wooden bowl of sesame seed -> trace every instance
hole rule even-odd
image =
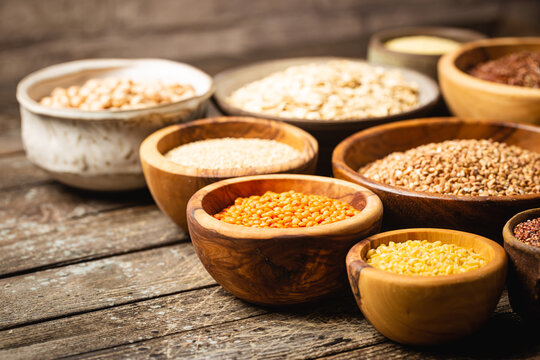
[[[534,230],[532,220],[540,218],[540,208],[536,208],[521,212],[512,217],[505,225],[503,229],[504,246],[509,258],[509,270],[508,287],[510,304],[515,312],[519,314],[525,319],[529,321],[540,321],[540,242],[538,242],[538,235],[539,231],[538,220],[534,222],[535,226]],[[527,236],[516,237],[516,227],[520,224],[529,225],[529,229],[525,229],[531,234],[535,232],[535,242],[531,241],[528,243],[522,240]]]
[[[216,181],[239,176],[276,173],[293,173],[314,174],[316,165],[318,152],[318,142],[308,133],[291,125],[276,121],[244,117],[218,117],[198,120],[184,124],[172,125],[157,131],[144,140],[140,148],[140,157],[145,178],[154,199],[162,211],[186,232],[188,230],[186,218],[186,206],[190,198],[197,190]],[[173,149],[176,153],[176,157],[172,159]]]
[[[339,144],[334,151],[332,163],[335,177],[357,183],[370,189],[380,196],[385,208],[384,229],[395,229],[409,227],[441,227],[466,231],[482,235],[502,243],[500,231],[507,219],[516,213],[537,206],[540,201],[540,127],[522,124],[455,118],[432,118],[406,121],[378,126],[356,133]],[[369,176],[358,173],[368,165],[372,166]],[[494,149],[492,154],[483,154],[486,149]]]
[[[415,228],[390,231],[372,236],[356,244],[347,254],[346,261],[350,284],[358,305],[368,321],[385,336],[399,343],[414,345],[432,345],[450,342],[471,334],[482,326],[495,309],[503,290],[507,271],[507,259],[503,247],[488,239],[471,233],[444,229],[422,228]],[[431,268],[439,266],[440,259],[452,260],[458,265],[462,259],[466,265],[466,261],[462,256],[456,262],[454,256],[461,256],[456,250],[482,257],[483,263],[475,269],[459,269],[450,275],[424,274]],[[416,273],[409,275],[397,272],[396,263],[401,262],[403,250],[420,240],[432,246],[428,259],[408,250],[409,258],[403,263]],[[383,270],[380,263],[370,264],[370,254],[376,254],[378,248],[386,246],[396,250],[391,253],[380,251],[384,259],[392,260],[391,267]],[[434,257],[438,261],[430,261]]]
[[[266,306],[282,306],[318,300],[344,288],[346,281],[345,256],[350,247],[360,239],[379,231],[382,215],[382,205],[379,198],[366,188],[341,180],[318,176],[286,174],[251,176],[225,180],[207,186],[197,192],[188,203],[187,215],[191,240],[202,263],[215,280],[229,292],[246,301]],[[335,209],[326,213],[320,209],[321,204],[312,202],[300,212],[295,209],[305,203],[301,199],[310,196],[328,198],[324,200],[356,209],[352,217],[336,217],[333,223],[308,227],[293,227],[294,219],[289,227],[279,228],[265,226],[261,227],[234,224],[218,219],[214,216],[232,205],[238,203],[239,198],[246,198],[263,213],[262,220],[266,218],[278,221],[297,215],[303,220],[310,217],[320,216],[324,219],[333,217]],[[292,200],[283,207],[280,202],[258,203],[267,191],[278,193],[286,200]],[[243,217],[253,212],[247,206],[238,214]],[[291,192],[301,197],[298,202],[288,196]]]

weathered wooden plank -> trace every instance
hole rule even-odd
[[[177,245],[113,257],[20,276],[0,279],[0,329],[81,312],[109,307],[211,285],[215,283],[201,265],[190,243],[183,243]]]
[[[300,359],[317,357],[384,341],[384,337],[375,331],[360,314],[352,298],[347,296],[334,299],[323,303],[308,305],[223,324],[131,344],[82,355],[82,358],[98,358],[102,359],[119,358],[188,358],[192,359],[203,358],[231,359],[235,358],[272,359],[295,358]]]
[[[34,358],[49,359],[72,355],[135,342],[216,325],[267,313],[268,310],[246,304],[228,293],[219,286],[201,289],[83,314],[8,330],[0,331],[0,358],[21,359]]]
[[[51,180],[51,177],[44,171],[30,163],[26,158],[24,154],[17,153],[17,154],[0,157],[0,168],[2,172],[0,178],[0,190],[37,183],[40,183]]]
[[[389,341],[380,334],[362,317],[352,299],[348,296],[323,303],[259,316],[230,323],[139,342],[135,344],[126,345],[82,355],[82,358],[102,359],[117,358],[212,358],[237,358],[276,359],[286,358],[305,359],[337,356],[362,355],[364,350],[378,347],[385,348],[386,344],[393,344],[396,354],[400,348],[402,355],[414,354],[416,349],[399,346]],[[511,317],[513,321],[517,318],[509,309],[506,293],[498,306],[497,314],[493,316],[489,323],[479,336],[483,337],[487,341],[492,332],[489,328],[495,323],[500,337],[504,336],[503,328],[507,325],[506,318]],[[481,355],[482,347],[477,347],[477,353]],[[416,350],[419,354],[424,354],[425,349]],[[476,346],[473,340],[468,346]],[[377,359],[376,352],[370,356]],[[520,327],[521,323],[514,326]]]
[[[80,191],[62,186],[58,183],[52,182],[31,187],[17,188],[3,192],[0,198],[0,230],[9,228],[18,227],[28,230],[40,224],[48,224],[82,217],[86,215],[128,206],[153,204],[150,193],[144,190],[134,192],[100,193]],[[0,245],[3,241],[0,236]]]
[[[52,265],[64,264],[84,260],[165,245],[185,240],[187,236],[183,232],[153,205],[115,210],[60,223],[51,222],[38,224],[30,222],[23,223],[18,226],[0,230],[0,275],[4,275]],[[73,212],[84,212],[84,208],[74,207]]]

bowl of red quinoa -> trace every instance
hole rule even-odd
[[[332,161],[334,177],[357,183],[374,191],[383,201],[385,212],[383,229],[395,229],[411,227],[441,227],[479,234],[502,243],[500,231],[507,219],[517,213],[537,206],[540,202],[540,127],[507,122],[453,118],[449,117],[412,120],[383,125],[364,130],[349,137],[339,144],[334,151]]]
[[[318,143],[310,134],[294,126],[277,121],[244,117],[220,117],[197,120],[189,123],[172,125],[154,132],[143,141],[140,148],[140,157],[146,182],[154,199],[162,211],[187,233],[186,206],[191,196],[199,189],[214,182],[228,178],[251,175],[278,173],[295,173],[314,174],[318,153]]]
[[[524,37],[522,38],[497,38],[481,40],[464,44],[456,50],[443,56],[438,63],[439,82],[443,96],[450,110],[457,116],[484,118],[506,121],[540,124],[540,37]]]
[[[540,208],[535,208],[518,213],[509,220],[503,228],[504,246],[509,258],[509,268],[508,287],[510,303],[514,311],[519,314],[525,319],[533,321],[540,321]]]

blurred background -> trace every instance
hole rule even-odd
[[[227,68],[256,60],[308,55],[330,55],[364,57],[369,37],[372,33],[385,28],[409,25],[440,25],[472,28],[491,36],[522,35],[540,35],[540,1],[536,0],[304,0],[300,1],[280,0],[261,1],[241,0],[90,0],[86,1],[64,0],[1,0],[0,8],[0,100],[11,108],[15,102],[15,86],[21,78],[31,72],[49,65],[76,59],[103,57],[152,57],[173,59],[191,63],[212,74]]]

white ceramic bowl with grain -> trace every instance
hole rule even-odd
[[[147,136],[162,127],[199,118],[205,115],[208,101],[214,90],[213,80],[208,74],[188,64],[158,59],[95,59],[69,62],[48,67],[33,73],[21,80],[17,88],[17,98],[20,104],[23,145],[29,160],[46,171],[59,181],[74,187],[103,191],[128,190],[144,187],[145,183],[139,159],[139,146]],[[190,84],[194,87],[196,96],[181,101],[139,109],[88,111],[70,108],[62,109],[52,108],[38,104],[41,98],[50,94],[55,87],[65,87],[82,84],[90,78],[126,77],[139,82],[160,80],[164,83]]]

